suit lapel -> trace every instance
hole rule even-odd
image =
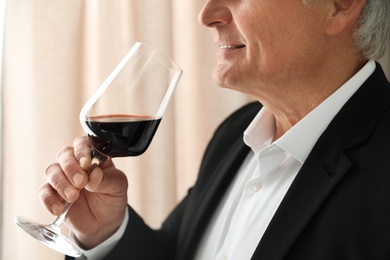
[[[176,259],[188,260],[193,259],[200,240],[205,230],[219,203],[236,174],[243,161],[249,152],[250,148],[245,145],[243,141],[243,132],[261,108],[261,104],[256,101],[238,110],[222,123],[216,132],[205,153],[200,170],[197,182],[187,197],[187,201],[179,234],[177,253]]]
[[[242,138],[237,140],[218,167],[212,175],[206,185],[199,190],[195,187],[192,191],[191,197],[197,198],[188,202],[188,210],[183,218],[182,228],[180,237],[183,238],[179,243],[178,254],[178,259],[193,259],[195,253],[200,240],[209,221],[223,196],[243,161],[250,149],[243,143]]]
[[[296,240],[326,199],[337,185],[345,176],[352,165],[344,153],[340,153],[335,161],[335,157],[325,160],[318,158],[309,160],[302,168],[293,183],[278,209],[261,240],[252,259],[283,259]]]
[[[369,137],[385,110],[389,109],[390,92],[388,83],[378,63],[377,70],[346,104],[331,123],[316,144],[287,193],[269,225],[254,254],[252,259],[284,259],[301,233],[321,207],[324,201],[331,195],[333,190],[346,175],[354,173],[348,171],[354,165],[348,158],[348,149],[358,149]]]

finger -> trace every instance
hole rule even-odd
[[[87,174],[80,166],[79,161],[75,158],[74,154],[74,151],[73,147],[68,146],[70,147],[66,147],[58,152],[57,157],[58,163],[60,166],[63,172],[73,186],[79,189],[83,188],[86,184],[88,180],[87,175]]]
[[[79,164],[84,171],[88,170],[92,162],[91,153],[91,145],[88,137],[86,136],[81,136],[76,138],[73,142],[74,151],[74,155],[79,162]]]
[[[89,191],[102,193],[109,194],[116,196],[124,196],[127,192],[128,183],[126,175],[121,171],[112,166],[103,170],[99,167],[95,167],[90,173],[89,177],[89,181],[85,188]]]
[[[48,166],[45,171],[46,175],[46,179],[49,185],[65,200],[70,202],[75,200],[78,198],[79,194],[79,190],[75,187],[71,183],[61,167],[58,163],[53,163]]]
[[[115,168],[115,166],[112,160],[112,159],[107,157],[104,161],[100,162],[99,167],[103,170],[107,168]]]
[[[96,192],[101,184],[103,179],[103,172],[101,168],[99,167],[94,167],[94,168],[91,172],[90,170],[88,184],[85,186],[86,190],[90,191],[91,192]]]
[[[39,190],[39,198],[41,202],[51,214],[56,215],[57,215],[61,214],[64,209],[64,201],[54,189],[47,183],[44,183]]]
[[[102,181],[103,181],[103,170],[110,167],[115,168],[114,164],[110,158],[107,158],[107,159],[103,161],[98,165],[96,164],[92,166],[88,169],[88,183],[85,187],[88,191],[92,192],[96,192],[100,186]]]

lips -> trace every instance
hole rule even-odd
[[[227,44],[223,45],[219,45],[219,49],[225,50],[234,49],[238,49],[243,48],[246,46],[244,45],[230,45]]]

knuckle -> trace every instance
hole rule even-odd
[[[51,184],[54,189],[58,192],[62,194],[65,189],[70,185],[67,179],[58,177],[59,178],[53,178]]]
[[[68,149],[60,151],[61,155],[60,153],[58,159],[58,164],[59,166],[62,170],[65,175],[70,176],[75,173],[81,170],[78,162],[74,156],[73,153],[73,148],[68,148]]]
[[[45,170],[46,175],[50,175],[52,173],[57,169],[59,168],[59,167],[58,163],[52,163],[48,165]]]
[[[84,146],[84,147],[77,149],[74,151],[75,155],[75,157],[79,159],[83,157],[88,158],[90,157],[91,153],[91,148],[89,147]]]
[[[76,171],[77,171],[78,165],[75,160],[71,158],[67,158],[67,159],[62,160],[61,165],[61,167],[66,174],[72,173]]]
[[[76,138],[73,143],[74,149],[74,153],[76,157],[76,158],[80,159],[82,157],[89,157],[91,153],[91,146],[89,140],[90,139],[86,136],[81,136],[77,138]]]
[[[58,152],[56,158],[57,156],[57,160],[59,160],[64,157],[69,156],[69,154],[73,154],[73,147],[69,146],[67,146],[65,147]]]
[[[86,139],[87,141],[87,137],[85,136],[79,136],[75,138],[73,142],[75,144],[77,144],[85,142]]]
[[[49,193],[47,189],[41,188],[39,191],[39,198],[41,202],[45,205],[50,205],[52,203],[53,199],[50,193]]]
[[[38,194],[39,195],[39,199],[43,205],[45,205],[49,210],[50,205],[51,205],[54,203],[58,203],[60,202],[58,197],[55,193],[55,192],[52,188],[47,182],[40,187]]]
[[[87,148],[91,146],[90,145],[89,138],[86,136],[80,136],[75,139],[74,138],[73,145],[75,147],[83,147]]]
[[[63,194],[62,190],[64,190],[71,185],[67,178],[63,173],[61,169],[58,164],[52,164],[47,168],[46,173],[46,178],[48,183],[47,184],[42,186],[40,190],[40,196],[41,196],[48,192],[53,191],[51,193],[55,192],[53,190],[61,194]]]

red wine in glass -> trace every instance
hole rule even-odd
[[[108,115],[94,116],[89,118],[85,122],[90,130],[88,134],[91,141],[92,146],[101,153],[109,157],[114,157],[137,156],[145,152],[149,145],[160,123],[161,119],[148,116],[126,115],[114,114],[112,115]]]

